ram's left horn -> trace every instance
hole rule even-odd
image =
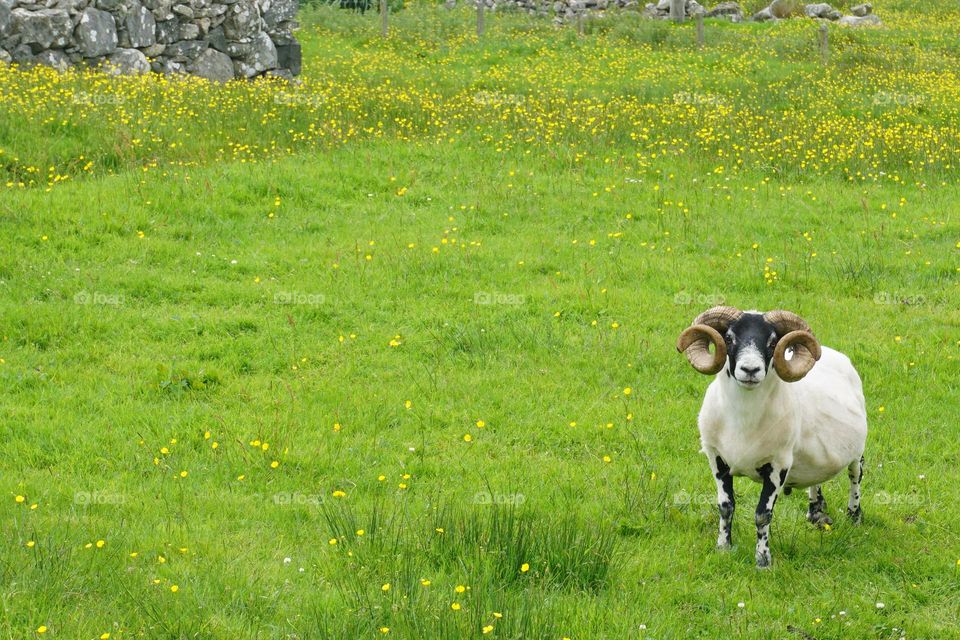
[[[777,344],[773,357],[773,365],[780,378],[787,382],[795,382],[805,377],[821,357],[821,347],[818,341],[812,333],[806,321],[798,315],[788,311],[778,310],[769,312],[764,315],[765,320],[774,326],[781,337]],[[787,360],[786,353],[789,348],[792,352],[792,357]]]

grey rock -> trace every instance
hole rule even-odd
[[[282,22],[295,19],[298,6],[297,0],[271,0],[270,4],[263,12],[262,17],[268,29],[274,27]]]
[[[188,5],[182,4],[178,4],[173,6],[172,11],[179,16],[188,20],[192,20],[194,17],[194,13],[193,9]]]
[[[179,29],[179,39],[184,40],[195,40],[199,38],[200,34],[200,28],[196,24],[190,23],[181,23]]]
[[[5,37],[11,31],[12,23],[12,3],[7,0],[0,0],[0,37]],[[8,56],[10,56],[8,52],[4,51]]]
[[[195,17],[200,18],[206,17],[211,18],[221,16],[225,14],[227,10],[227,6],[223,4],[213,4],[211,5],[203,6],[194,10]]]
[[[754,21],[761,22],[773,20],[778,20],[773,14],[769,6],[754,14],[750,19]]]
[[[4,63],[8,64],[12,62],[12,57],[9,52],[4,49],[0,48],[0,63]]]
[[[839,19],[838,24],[853,27],[876,26],[881,26],[882,22],[878,16],[874,14],[869,14],[865,16],[844,16]]]
[[[301,74],[302,56],[301,45],[297,43],[277,45],[278,68],[289,70],[293,75],[297,75]]]
[[[237,74],[247,78],[255,76],[278,66],[278,57],[276,48],[272,41],[266,33],[261,31],[254,38],[254,49],[247,55],[234,61]]]
[[[15,47],[20,44],[20,37],[18,33],[14,35],[9,35],[5,37],[0,37],[0,47],[10,52]]]
[[[226,13],[226,18],[223,24],[225,34],[228,40],[241,41],[254,37],[259,31],[261,18],[257,4],[252,0],[238,0],[238,2],[232,5]]]
[[[28,64],[33,63],[35,57],[30,46],[25,44],[20,44],[13,48],[10,53],[13,62],[21,64]]]
[[[19,34],[20,44],[35,45],[42,49],[51,48],[61,48],[68,45],[73,28],[73,23],[67,11],[60,9],[43,9],[36,11],[31,11],[21,8],[15,8],[11,13],[11,29],[13,33]]]
[[[175,0],[142,0],[142,4],[152,13],[157,21],[169,20],[173,19],[175,15],[172,10]]]
[[[726,2],[722,2],[711,9],[704,15],[707,17],[725,17],[738,16],[742,19],[743,15],[743,11],[739,3],[731,1]]]
[[[832,6],[826,3],[819,3],[815,4],[809,4],[804,6],[804,12],[807,17],[814,18],[824,18],[835,9]]]
[[[267,32],[276,45],[289,44],[297,43],[292,31],[300,25],[295,21],[286,21],[279,24],[275,27],[267,30]]]
[[[692,16],[694,17],[700,14],[706,15],[706,9],[695,0],[686,0],[685,7],[685,15],[689,17]]]
[[[126,75],[147,73],[151,70],[151,66],[145,55],[137,49],[127,48],[122,48],[117,50],[109,56],[105,62],[105,68],[111,73],[118,75],[122,74]]]
[[[74,15],[83,10],[88,4],[87,0],[57,0],[54,5],[54,8],[66,10],[69,14]]]
[[[226,53],[228,47],[228,43],[224,34],[224,31],[222,27],[216,27],[208,32],[204,39],[210,46],[218,51]]]
[[[159,56],[163,54],[165,50],[167,45],[158,43],[142,48],[142,52],[149,58],[154,58]]]
[[[182,40],[169,45],[163,54],[174,62],[187,62],[195,60],[202,52],[208,48],[208,44],[200,40]]]
[[[35,57],[35,61],[40,64],[50,67],[62,72],[66,71],[70,65],[69,57],[61,50],[51,49],[39,53]]]
[[[182,63],[166,59],[162,59],[162,60],[152,63],[151,68],[154,72],[167,75],[178,74],[183,74],[187,73],[186,65]]]
[[[855,6],[850,9],[851,13],[856,17],[864,17],[868,15],[872,14],[872,3],[863,3]]]
[[[107,55],[111,53],[116,49],[118,42],[115,20],[111,14],[94,8],[87,8],[80,14],[80,18],[75,31],[76,40],[82,55],[89,58]]]
[[[179,28],[180,26],[177,20],[156,21],[156,42],[163,44],[171,44],[177,41],[180,32]]]
[[[783,19],[798,15],[802,15],[802,5],[799,0],[773,0],[768,7],[772,15],[776,18]]]
[[[256,43],[252,40],[248,42],[228,42],[223,52],[232,58],[243,58],[252,54],[255,51]]]
[[[234,67],[231,58],[227,55],[212,48],[208,48],[199,55],[187,68],[189,72],[213,81],[225,82],[234,78]]]
[[[146,47],[150,46],[156,43],[156,23],[153,14],[145,7],[138,4],[130,11],[124,20],[124,26],[129,42],[129,46],[137,48]]]

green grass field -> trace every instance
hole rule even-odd
[[[305,9],[303,84],[186,82],[0,69],[0,383],[1,638],[466,638],[960,638],[960,523],[958,449],[960,346],[960,76],[960,8],[914,13],[910,2],[875,2],[887,27],[869,31],[831,30],[831,61],[821,66],[813,22],[707,26],[707,47],[695,50],[692,25],[651,24],[632,17],[589,24],[585,37],[522,16],[492,15],[483,41],[470,34],[472,13],[416,5],[396,14],[390,39],[378,39],[376,17]],[[846,477],[823,487],[835,527],[823,532],[806,523],[804,491],[780,499],[772,528],[773,569],[755,570],[753,511],[760,488],[739,478],[733,552],[716,552],[715,484],[700,449],[695,417],[707,383],[673,348],[676,337],[698,312],[721,301],[746,309],[788,308],[806,317],[822,342],[849,354],[864,380],[870,424],[861,528],[845,521]]]

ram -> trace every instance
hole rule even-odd
[[[730,548],[735,501],[732,477],[746,476],[762,485],[756,513],[756,564],[762,568],[770,565],[769,530],[777,497],[794,488],[807,488],[809,497],[808,520],[821,527],[830,523],[820,485],[847,468],[850,485],[847,513],[854,523],[861,522],[860,492],[867,425],[861,379],[848,358],[838,351],[820,345],[806,321],[795,313],[780,310],[763,313],[722,306],[704,311],[678,337],[677,348],[701,374],[717,375],[707,389],[698,419],[702,448],[715,478],[720,519],[718,548]]]

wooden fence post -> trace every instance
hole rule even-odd
[[[485,0],[477,0],[477,26],[476,24],[477,34],[478,38],[484,35],[485,27]]]
[[[578,13],[576,19],[576,29],[579,36],[583,36],[584,32],[584,20],[583,13]]]
[[[819,45],[822,64],[827,65],[829,61],[828,25],[825,23],[821,23],[819,30]]]
[[[387,0],[380,0],[381,26],[381,36],[386,38],[388,34],[388,17],[389,9],[388,5]]]
[[[699,48],[703,48],[705,44],[704,23],[704,17],[702,12],[696,14],[696,31],[697,45]]]

